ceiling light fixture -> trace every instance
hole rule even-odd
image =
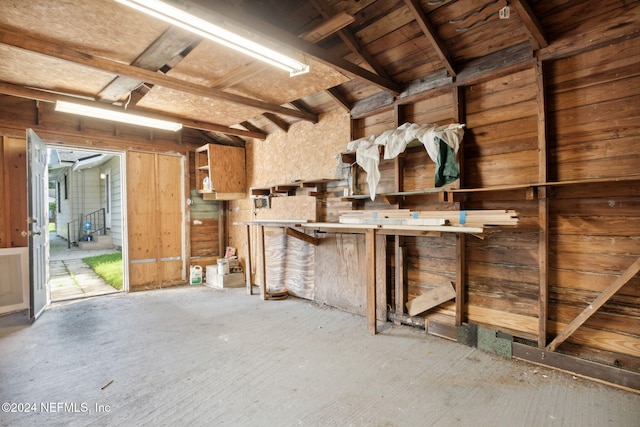
[[[115,0],[118,2],[167,22],[233,49],[287,71],[293,76],[309,72],[309,65],[292,58],[242,36],[222,27],[197,17],[179,8],[158,0]]]
[[[101,119],[154,128],[171,131],[179,131],[182,127],[181,123],[152,118],[147,117],[126,112],[91,106],[63,101],[56,101],[55,111],[63,112]]]

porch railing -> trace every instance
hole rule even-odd
[[[77,246],[81,238],[85,235],[91,235],[95,234],[102,235],[106,235],[105,214],[105,209],[103,208],[86,215],[84,220],[78,219],[67,223],[67,230],[68,240],[67,238],[68,247]],[[91,223],[89,229],[85,229],[83,225],[87,222]]]
[[[85,222],[88,221],[91,223],[91,228],[87,234],[93,234],[104,235],[106,234],[105,217],[105,207],[98,210],[89,214],[85,218]]]

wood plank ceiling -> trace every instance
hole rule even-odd
[[[300,120],[317,121],[318,115],[336,108],[346,108],[354,116],[422,90],[461,79],[474,62],[491,55],[523,59],[532,58],[535,52],[547,46],[549,38],[561,39],[567,30],[580,25],[587,17],[576,12],[604,13],[619,6],[617,0],[587,1],[579,5],[562,0],[545,0],[529,3],[525,0],[225,0],[197,0],[197,7],[236,23],[301,54],[310,64],[310,72],[296,77],[155,19],[111,0],[97,1],[69,0],[2,0],[0,25],[0,93],[48,101],[70,97],[80,97],[97,102],[112,103],[177,118],[187,126],[202,130],[221,142],[242,143],[242,139],[263,136]],[[575,22],[556,22],[559,10],[565,18],[570,8],[576,8]]]

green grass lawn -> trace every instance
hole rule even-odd
[[[88,265],[111,286],[118,290],[122,290],[123,277],[122,272],[122,253],[120,252],[115,253],[91,257],[81,259]]]

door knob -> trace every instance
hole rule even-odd
[[[32,231],[22,231],[21,233],[22,237],[24,237],[36,235],[41,235],[42,233],[40,231],[36,232]]]

